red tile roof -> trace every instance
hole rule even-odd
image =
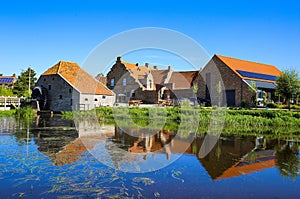
[[[49,75],[59,75],[61,76],[80,92],[86,94],[94,94],[103,95],[114,96],[113,92],[108,89],[108,88],[98,81],[93,77],[83,70],[77,63],[73,62],[60,61],[55,65],[42,74],[42,76]]]
[[[281,73],[281,71],[274,66],[272,65],[264,64],[250,61],[233,58],[219,55],[214,55],[218,58],[228,66],[232,71],[236,73],[239,77],[244,78],[241,74],[237,72],[238,70],[245,71],[253,73],[266,74],[264,75],[279,76]],[[248,78],[246,79],[251,79],[256,80],[253,78]]]

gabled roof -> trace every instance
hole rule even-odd
[[[98,81],[93,77],[83,70],[77,63],[73,62],[59,61],[57,64],[50,68],[40,76],[53,75],[59,75],[63,77],[66,81],[80,92],[86,94],[91,94],[106,95],[110,96],[115,95],[108,88]]]
[[[130,71],[132,76],[136,79],[141,79],[141,77],[145,77],[151,70],[151,69],[145,66],[139,65],[134,64],[126,62],[121,62],[124,64],[128,71]]]
[[[197,76],[199,71],[183,71],[179,72],[173,72],[171,77],[169,83],[173,83],[174,85],[174,89],[190,89],[192,85],[194,80]]]
[[[166,79],[168,74],[168,70],[152,70],[151,73],[153,77],[155,85],[156,84],[163,85],[165,80]]]
[[[265,169],[270,168],[275,166],[275,162],[276,158],[275,153],[273,150],[269,150],[265,151],[260,151],[256,153],[257,157],[253,160],[250,160],[246,158],[243,158],[231,167],[224,171],[222,175],[218,176],[216,179],[230,178],[235,177],[242,175],[248,174]],[[262,154],[264,155],[259,155]]]
[[[240,77],[244,79],[260,80],[269,81],[275,81],[276,77],[280,75],[281,71],[274,66],[272,65],[264,64],[250,61],[233,58],[219,55],[214,55],[218,58],[223,62],[235,73]]]

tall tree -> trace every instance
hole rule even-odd
[[[14,92],[17,96],[22,97],[20,96],[29,97],[31,96],[31,92],[30,87],[35,85],[37,79],[36,77],[36,73],[32,68],[28,67],[27,69],[22,71],[20,75],[18,77],[17,81],[14,85]]]
[[[299,78],[299,73],[294,69],[290,70],[287,70],[283,71],[279,77],[277,78],[276,83],[277,84],[276,89],[277,93],[281,95],[286,98],[288,104],[289,110],[290,108],[290,101],[293,96],[296,97],[299,93],[300,89]]]
[[[257,102],[258,104],[257,99],[257,91],[258,89],[255,82],[253,81],[250,82],[250,87],[248,89],[249,91],[252,95],[252,102],[256,109],[257,106]]]

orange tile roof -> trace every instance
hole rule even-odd
[[[240,77],[243,78],[243,77],[239,72],[238,74],[237,70],[245,71],[249,72],[262,74],[274,76],[279,76],[281,73],[281,71],[274,66],[272,65],[264,64],[250,61],[233,58],[220,55],[214,55],[226,64],[232,70]],[[249,79],[254,79],[252,78],[246,78]]]
[[[126,62],[122,62],[129,71],[131,71],[131,75],[136,79],[137,79],[137,80],[146,75],[150,72],[151,69],[145,66],[140,65],[136,66],[136,64],[134,64]]]
[[[44,72],[41,76],[52,75],[60,75],[67,81],[75,88],[80,92],[86,94],[95,94],[113,96],[114,94],[108,88],[98,81],[93,77],[83,70],[77,63],[73,62],[60,61],[55,65]]]
[[[274,154],[270,156],[265,156],[270,158],[269,160],[253,162],[254,163],[247,164],[242,166],[238,166],[241,161],[238,162],[234,165],[226,170],[223,174],[216,178],[217,179],[230,178],[235,177],[246,174],[250,174],[250,173],[259,171],[265,169],[270,168],[275,166],[275,156]],[[265,157],[259,157],[258,160]]]

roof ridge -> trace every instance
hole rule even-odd
[[[216,54],[215,55],[219,57],[223,57],[231,59],[239,60],[240,61],[254,63],[267,66],[276,67],[274,65],[263,63],[260,62],[247,60],[239,58],[235,58],[227,56]]]

